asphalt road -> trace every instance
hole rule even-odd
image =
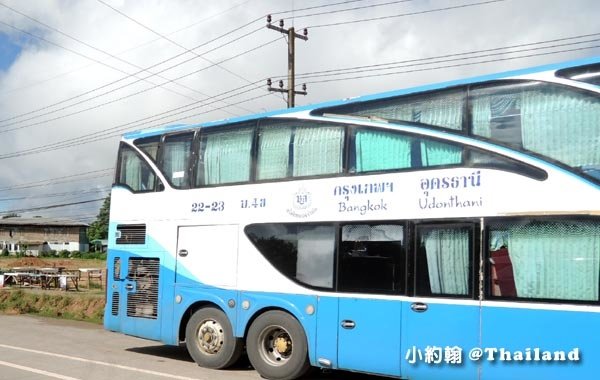
[[[184,347],[165,346],[157,342],[149,341],[106,331],[100,326],[87,323],[23,316],[8,316],[0,315],[0,380],[26,380],[49,379],[72,380],[119,380],[123,379],[148,380],[168,379],[188,380],[262,379],[247,363],[242,363],[233,369],[219,371],[200,368],[192,361]],[[315,371],[305,380],[330,380],[334,379],[371,380],[382,380],[380,377],[334,371],[330,373]]]

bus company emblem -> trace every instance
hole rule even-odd
[[[311,193],[307,191],[303,188],[302,188],[297,192],[295,193],[294,208],[298,210],[300,210],[308,208],[312,203],[312,198]]]
[[[305,218],[315,213],[317,209],[315,208],[311,208],[312,202],[312,194],[304,188],[300,188],[293,196],[292,207],[286,210],[290,215],[301,218]]]

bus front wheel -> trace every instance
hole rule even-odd
[[[296,379],[306,373],[310,366],[308,359],[307,340],[303,329],[299,322],[289,314],[282,311],[275,310],[266,312],[258,317],[252,324],[249,329],[246,342],[246,349],[250,362],[260,375],[268,379],[281,380],[287,380]]]
[[[243,346],[242,340],[234,337],[231,325],[225,313],[218,309],[214,308],[202,308],[194,313],[187,324],[186,329],[186,346],[190,355],[199,366],[214,369],[221,369],[229,367],[237,361],[241,355]]]

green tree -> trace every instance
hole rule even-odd
[[[100,239],[107,239],[108,235],[109,216],[110,204],[110,193],[105,199],[99,211],[99,213],[95,221],[91,223],[88,229],[87,233],[89,241]]]

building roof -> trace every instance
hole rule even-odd
[[[45,218],[39,217],[33,218],[13,217],[4,219],[0,219],[0,226],[59,226],[63,227],[68,226],[87,227],[89,224],[68,219],[60,218]]]

